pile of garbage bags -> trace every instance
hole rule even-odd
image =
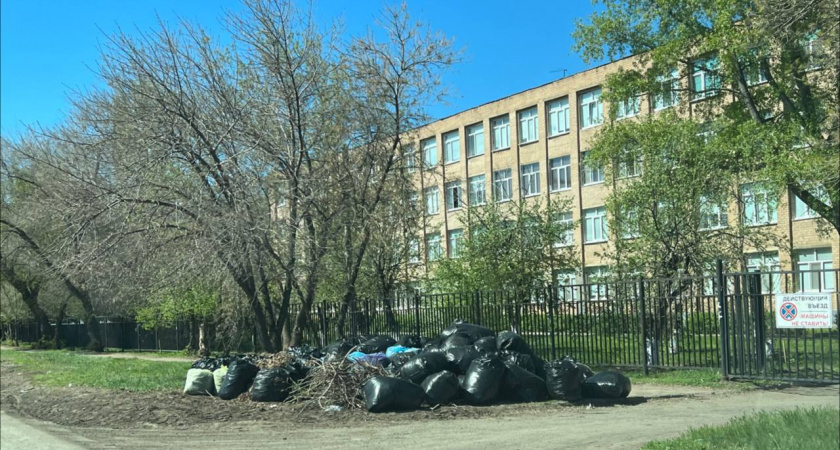
[[[596,374],[588,367],[567,356],[559,360],[545,361],[537,356],[522,337],[511,331],[495,332],[479,325],[457,321],[435,338],[404,336],[398,339],[383,335],[338,341],[321,349],[305,347],[289,349],[293,361],[282,367],[260,368],[255,364],[255,357],[242,355],[229,358],[201,358],[188,372],[184,393],[194,395],[215,395],[224,400],[235,398],[250,389],[252,401],[285,401],[289,396],[295,383],[305,383],[308,370],[307,361],[315,358],[325,363],[341,361],[382,367],[389,376],[374,376],[366,381],[362,387],[366,409],[371,412],[381,412],[418,409],[424,404],[432,406],[453,403],[488,405],[501,402],[535,402],[551,399],[575,402],[587,398],[621,399],[629,396],[632,382],[624,375],[613,370]]]

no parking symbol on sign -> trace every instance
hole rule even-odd
[[[814,294],[776,294],[775,299],[776,328],[832,328],[833,314],[830,293],[816,293]]]

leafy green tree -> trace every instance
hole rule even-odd
[[[207,328],[218,308],[219,291],[206,286],[197,285],[187,288],[166,289],[153,296],[151,304],[139,309],[136,318],[139,323],[146,329],[152,329],[163,326],[172,326],[177,320],[189,320],[193,329],[198,331],[198,344],[196,350],[202,355],[209,355],[210,351],[209,337]],[[192,348],[194,343],[191,335],[191,341],[188,345]]]

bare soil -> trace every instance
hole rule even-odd
[[[29,425],[64,440],[88,448],[201,448],[227,446],[254,448],[274,447],[318,449],[345,448],[525,448],[636,448],[651,440],[676,436],[693,426],[724,423],[733,417],[756,411],[816,406],[838,407],[840,400],[837,386],[741,392],[677,386],[642,385],[634,387],[630,398],[614,403],[588,401],[580,404],[552,401],[535,404],[508,404],[485,407],[452,406],[401,413],[373,414],[358,410],[333,412],[302,408],[295,404],[268,404],[243,401],[223,401],[210,397],[188,397],[174,391],[145,393],[81,388],[44,388],[33,385],[28,375],[3,362],[0,383],[0,407],[6,413],[23,419]]]

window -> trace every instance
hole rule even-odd
[[[558,271],[553,272],[553,279],[556,284],[558,291],[558,297],[560,301],[575,301],[579,300],[579,289],[576,288],[576,273],[573,271]]]
[[[780,272],[778,252],[766,252],[747,255],[746,259],[747,265],[747,272]],[[762,273],[761,277],[761,293],[777,293],[781,292],[781,273]]]
[[[757,51],[752,50],[747,57],[742,59],[741,64],[747,85],[752,86],[767,82],[766,74],[761,67],[761,62],[768,58],[765,56],[759,56]]]
[[[565,247],[570,246],[574,244],[574,234],[573,217],[572,212],[563,212],[559,214],[557,219],[558,223],[568,228],[559,236],[559,241],[555,245],[559,247]]]
[[[539,163],[534,163],[521,166],[521,182],[520,180],[522,195],[523,197],[527,197],[537,195],[540,193],[540,186]]]
[[[718,63],[717,56],[713,56],[707,58],[695,60],[693,64],[693,72],[692,76],[693,90],[693,99],[697,100],[716,95],[719,91],[720,87],[720,76],[718,72]]]
[[[618,164],[618,179],[640,176],[642,171],[642,163],[641,156],[630,151],[625,151]]]
[[[609,275],[607,266],[598,266],[596,267],[589,267],[585,269],[586,282],[590,285],[588,291],[590,300],[603,300],[607,298],[607,287],[606,283]]]
[[[406,169],[408,173],[412,173],[416,171],[417,167],[416,157],[416,153],[413,145],[407,145],[403,147],[403,155]]]
[[[835,289],[835,272],[832,271],[833,267],[831,248],[821,248],[795,252],[798,286],[798,292],[833,292]]]
[[[460,209],[462,206],[462,202],[460,181],[453,181],[447,183],[445,187],[445,195],[446,207],[447,211],[450,211]]]
[[[460,160],[460,142],[457,130],[443,135],[444,151],[444,162],[447,163],[456,162]]]
[[[581,128],[586,128],[598,125],[603,122],[603,106],[601,100],[601,89],[599,88],[582,94],[580,98],[580,124]]]
[[[641,110],[640,97],[636,96],[633,96],[629,98],[622,101],[618,102],[616,116],[617,119],[621,119],[630,117],[635,116],[639,114]]]
[[[590,154],[589,152],[582,152],[582,159],[583,163],[581,166],[583,173],[583,185],[590,185],[604,182],[605,176],[603,167],[596,164],[591,161],[587,161]]]
[[[467,140],[467,156],[470,157],[476,156],[484,154],[484,133],[483,124],[480,123],[466,128]]]
[[[460,253],[460,248],[462,243],[463,231],[462,229],[455,229],[448,232],[448,250],[450,258],[457,258]]]
[[[807,62],[806,69],[811,70],[817,69],[821,67],[820,60],[824,57],[824,53],[821,40],[817,37],[817,32],[813,32],[806,36],[802,43],[803,50]]]
[[[654,102],[654,110],[660,110],[672,107],[679,104],[679,91],[680,87],[679,72],[675,67],[667,76],[661,76],[657,78],[659,85],[659,92],[655,95]]]
[[[584,224],[585,243],[594,243],[607,241],[608,233],[608,228],[605,207],[598,207],[584,210]]]
[[[436,166],[438,162],[437,148],[435,138],[424,140],[421,145],[423,152],[423,158],[424,164],[426,168],[430,168]]]
[[[492,150],[500,150],[510,148],[510,132],[509,119],[507,115],[490,120],[493,133],[492,140]]]
[[[795,202],[794,211],[794,219],[806,219],[819,217],[819,214],[814,211],[802,200],[798,196],[794,195]],[[827,204],[830,204],[827,190],[822,186],[818,186],[814,188],[809,189],[810,193]]]
[[[486,195],[485,191],[486,187],[485,175],[481,174],[469,178],[469,206],[484,205],[486,202]]]
[[[638,210],[630,208],[626,208],[621,213],[621,220],[620,224],[621,228],[621,239],[632,239],[640,237],[640,228]]]
[[[699,130],[696,134],[696,136],[702,139],[705,145],[709,143],[715,135],[715,131],[710,122],[706,122],[698,125]]]
[[[417,193],[415,192],[411,192],[408,197],[409,207],[412,212],[417,211],[419,203],[419,197]]]
[[[426,210],[426,214],[429,215],[437,214],[439,211],[438,187],[432,187],[425,189]]]
[[[434,261],[440,258],[442,254],[441,237],[439,233],[432,233],[427,235],[427,256],[427,261]]]
[[[508,201],[512,199],[512,182],[511,169],[503,169],[505,170],[495,171],[493,176],[494,190],[494,201],[499,202]]]
[[[420,263],[420,243],[417,237],[410,237],[408,244],[408,263]]]
[[[705,196],[701,196],[700,201],[700,209],[699,213],[700,230],[712,230],[726,228],[728,225],[728,216],[727,205],[715,203]]]
[[[744,223],[749,226],[757,226],[777,223],[777,200],[776,193],[771,190],[766,184],[760,183],[750,183],[741,186],[741,192],[744,204]]]
[[[554,136],[570,132],[570,113],[568,96],[563,98],[558,100],[552,101],[547,104],[549,128],[549,135]]]
[[[524,110],[519,113],[519,127],[520,143],[527,143],[537,141],[539,137],[538,124],[538,116],[537,107],[533,107],[528,109]]]
[[[561,157],[550,159],[550,171],[549,175],[550,191],[552,192],[569,189],[571,188],[571,171],[570,156],[563,156]]]

